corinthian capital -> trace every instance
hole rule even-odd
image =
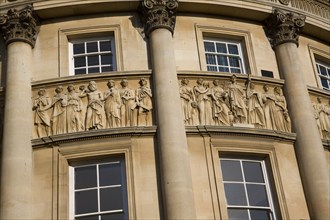
[[[39,28],[39,20],[31,5],[30,5],[21,10],[13,9],[8,10],[7,14],[1,15],[0,18],[0,29],[6,44],[7,45],[13,42],[19,41],[27,43],[34,47],[38,32]]]
[[[298,47],[298,39],[300,30],[304,27],[305,23],[305,16],[290,12],[280,10],[276,9],[265,21],[265,31],[268,38],[273,48],[283,43],[290,42],[296,43]]]
[[[148,35],[154,30],[159,28],[163,28],[167,29],[173,33],[174,31],[176,16],[176,11],[178,7],[178,0],[142,0],[140,10],[142,13],[142,21],[144,22],[145,28],[145,33]]]

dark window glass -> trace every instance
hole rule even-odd
[[[238,51],[238,46],[237,45],[229,44],[228,45],[229,54],[233,54],[238,55],[239,54]]]
[[[216,66],[207,66],[207,70],[210,71],[218,71]]]
[[[123,202],[122,187],[112,187],[108,188],[101,188],[100,191],[100,202],[101,204],[100,209],[101,211],[105,211],[114,210],[123,209]]]
[[[248,212],[248,210],[246,209],[228,209],[228,214],[229,220],[245,220],[249,219]]]
[[[241,73],[241,70],[236,68],[231,68],[231,73]]]
[[[225,56],[219,55],[221,56],[217,56],[218,60],[218,64],[224,66],[228,66],[228,63],[227,56]]]
[[[327,76],[327,72],[325,67],[323,66],[319,66],[320,68],[320,74],[326,76]]]
[[[113,71],[113,67],[111,66],[106,66],[108,67],[104,67],[100,68],[102,69],[102,72],[106,72]]]
[[[224,184],[227,203],[229,205],[247,205],[246,197],[244,187],[244,185],[239,183],[226,183]]]
[[[219,67],[219,72],[230,72],[229,69],[230,68],[223,67]]]
[[[95,187],[97,186],[97,183],[96,166],[94,165],[92,166],[79,167],[75,168],[75,189],[79,189]]]
[[[97,55],[93,56],[89,56],[87,57],[88,59],[88,65],[91,66],[95,65],[99,65],[99,56]]]
[[[99,170],[100,186],[119,185],[123,184],[122,183],[122,179],[121,164],[119,163],[110,163],[112,164],[107,164],[99,165]]]
[[[92,68],[88,68],[88,73],[99,73],[100,72],[99,67],[96,67]]]
[[[250,210],[250,212],[251,220],[271,220],[269,210],[257,210],[254,209]]]
[[[73,47],[74,52],[75,56],[77,54],[81,54],[85,53],[85,47],[84,43],[77,43],[79,44],[74,44]]]
[[[229,62],[231,67],[240,67],[239,58],[235,57],[229,57]]]
[[[222,43],[216,43],[217,51],[219,53],[227,53],[227,51],[226,44]]]
[[[111,41],[101,41],[100,44],[100,51],[102,52],[107,51],[111,51]]]
[[[78,217],[75,218],[75,220],[99,220],[98,215],[94,215],[92,216]]]
[[[75,69],[75,74],[77,75],[82,74],[86,74],[86,68],[81,68],[83,69]]]
[[[208,52],[215,52],[215,50],[214,43],[210,42],[204,42],[205,51]]]
[[[77,67],[82,67],[86,66],[86,61],[85,56],[81,57],[75,57],[74,60],[74,66]]]
[[[124,213],[113,213],[111,214],[105,214],[101,216],[101,220],[123,220],[128,218],[125,218]]]
[[[245,177],[245,181],[247,182],[251,182],[264,183],[264,181],[262,169],[261,164],[257,162],[251,162],[243,161],[243,168]]]
[[[96,189],[92,189],[94,190],[90,190],[75,192],[75,213],[78,214],[90,213],[97,212],[98,210],[97,191]]]
[[[243,181],[241,166],[239,161],[227,160],[220,160],[221,164],[222,176],[224,181]]]
[[[87,52],[90,53],[94,52],[98,52],[98,43],[96,42],[88,42],[87,45]]]
[[[106,55],[101,55],[101,64],[104,65],[108,64],[112,64],[112,55],[110,54],[104,54]]]
[[[216,63],[216,56],[211,54],[206,54],[206,58],[207,64],[211,64],[215,65]]]
[[[249,200],[249,204],[252,206],[260,206],[267,207],[269,206],[266,189],[264,185],[251,184],[247,184],[246,186],[247,188],[247,192]]]

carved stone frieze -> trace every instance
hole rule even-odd
[[[142,0],[140,7],[141,16],[141,20],[143,21],[145,27],[145,31],[146,35],[148,35],[154,30],[159,28],[163,28],[167,29],[172,32],[173,35],[175,25],[176,17],[176,11],[178,7],[178,0]]]
[[[321,97],[317,97],[317,102],[313,102],[314,114],[319,130],[321,137],[321,138],[330,140],[330,100],[329,98],[328,102],[323,102],[322,98]]]
[[[284,5],[289,5],[290,1],[291,0],[279,0],[280,3]]]
[[[305,26],[305,20],[306,16],[301,15],[291,12],[275,9],[273,13],[265,20],[265,31],[268,38],[273,48],[281,44],[288,42],[292,42],[299,45],[298,40],[300,30]]]
[[[35,12],[33,11],[33,7],[30,5],[21,10],[13,9],[8,10],[7,14],[1,15],[0,18],[0,29],[2,33],[4,39],[7,45],[13,42],[18,41],[26,42],[27,43],[34,47],[39,29],[39,19]]]

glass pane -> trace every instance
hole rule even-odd
[[[319,66],[320,68],[320,74],[326,76],[327,76],[327,72],[325,67],[323,66]]]
[[[122,183],[122,179],[121,166],[120,162],[117,163],[100,165],[99,168],[99,170],[100,186],[119,185],[123,184]]]
[[[207,54],[206,55],[206,60],[207,64],[211,64],[215,65],[216,63],[216,59],[215,55]]]
[[[249,218],[247,209],[228,209],[228,214],[229,220],[248,220]]]
[[[212,42],[204,42],[205,51],[208,52],[215,52],[215,50],[214,43]]]
[[[82,67],[86,66],[86,61],[85,56],[81,57],[75,57],[74,60],[74,66],[77,67]]]
[[[255,210],[254,209],[250,210],[250,212],[251,220],[271,220],[270,214],[269,210]]]
[[[247,189],[247,192],[250,206],[258,206],[267,207],[269,206],[266,189],[264,185],[248,184],[246,185]]]
[[[227,53],[227,51],[226,44],[222,43],[216,43],[217,51],[219,53]]]
[[[262,170],[261,163],[257,162],[251,162],[243,161],[243,168],[245,177],[245,181],[247,182],[251,182],[264,183],[263,173]]]
[[[80,43],[78,44],[74,44],[73,47],[73,51],[74,55],[78,54],[82,54],[85,53],[85,48],[84,43]]]
[[[75,75],[84,74],[86,74],[86,68],[81,68],[83,69],[75,69]]]
[[[89,53],[94,52],[98,52],[98,47],[97,42],[88,42],[87,45],[87,52]]]
[[[93,68],[88,68],[88,73],[96,73],[100,72],[99,69],[99,67],[95,67]]]
[[[221,165],[222,175],[224,181],[243,181],[242,172],[241,168],[240,161],[226,160],[220,160]]]
[[[78,217],[75,218],[75,220],[99,220],[99,219],[98,215],[94,215],[92,216]]]
[[[328,77],[330,77],[330,69],[327,69]]]
[[[106,51],[111,51],[111,41],[101,41],[100,44],[100,51],[103,51],[101,52]]]
[[[100,209],[101,211],[105,211],[114,210],[123,209],[123,202],[122,187],[113,187],[109,188],[104,188],[100,189]]]
[[[213,71],[217,72],[217,67],[215,66],[207,66],[207,70],[209,71]]]
[[[227,56],[225,56],[219,55],[221,56],[217,56],[218,60],[218,65],[227,66],[228,66],[228,63]]]
[[[113,71],[113,67],[111,66],[108,66],[100,68],[102,69],[102,72],[108,72]]]
[[[101,55],[101,64],[103,65],[108,64],[112,64],[112,55],[110,54],[104,54],[106,55]]]
[[[84,191],[76,192],[75,193],[75,214],[80,214],[97,212],[98,210],[97,194],[97,190],[95,189],[91,190]]]
[[[229,44],[228,45],[229,54],[234,54],[238,55],[238,46],[237,45]]]
[[[97,186],[97,183],[96,166],[94,165],[92,166],[79,167],[75,168],[75,189],[81,189],[95,187]]]
[[[323,88],[329,88],[329,83],[327,79],[323,78],[321,78],[321,81]]]
[[[236,68],[232,68],[230,69],[231,73],[241,73],[241,70]]]
[[[230,72],[229,69],[230,68],[224,67],[219,67],[219,72]]]
[[[99,65],[99,56],[97,55],[93,56],[89,56],[87,57],[88,59],[88,65],[90,66]]]
[[[112,213],[114,214],[109,214],[101,215],[101,220],[123,220],[128,218],[125,218],[124,213]]]
[[[229,57],[229,62],[231,67],[240,67],[239,58],[237,57]]]
[[[235,183],[226,183],[224,184],[227,203],[229,205],[247,205],[245,192],[243,184]]]

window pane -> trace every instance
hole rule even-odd
[[[240,161],[226,160],[220,160],[223,179],[225,181],[243,181],[242,172],[241,168]]]
[[[217,50],[217,52],[220,53],[227,53],[227,51],[226,44],[222,43],[218,43],[216,44]]]
[[[215,52],[215,50],[214,43],[210,42],[204,42],[205,51],[208,52]]]
[[[229,205],[247,205],[245,192],[243,184],[235,183],[226,183],[224,184],[227,203]]]
[[[227,56],[225,56],[219,55],[221,56],[217,56],[218,60],[218,64],[224,66],[228,66],[228,63]]]
[[[98,47],[97,42],[88,42],[87,45],[87,52],[89,53],[94,52],[98,52]]]
[[[99,56],[97,55],[93,56],[89,56],[87,57],[88,59],[88,65],[91,66],[95,65],[99,65]]]
[[[99,165],[99,170],[100,186],[119,185],[123,184],[122,183],[122,179],[121,165],[120,163],[114,163],[110,164]]]
[[[216,63],[216,59],[215,55],[207,54],[206,53],[206,58],[207,64],[211,64],[215,65]]]
[[[210,71],[217,71],[217,67],[215,66],[207,66],[207,70]]]
[[[101,55],[101,64],[104,65],[108,64],[112,64],[112,55],[110,54],[104,54],[106,55]]]
[[[326,76],[327,76],[327,72],[325,67],[320,65],[319,68],[320,66],[320,74]]]
[[[231,68],[230,71],[232,73],[241,73],[241,70],[236,68]]]
[[[97,186],[97,183],[96,166],[94,165],[92,166],[79,167],[75,168],[75,189],[79,189],[95,187]]]
[[[86,68],[81,68],[83,69],[75,69],[75,75],[84,74],[86,74]]]
[[[255,210],[254,209],[250,210],[250,212],[251,220],[271,220],[270,215],[270,214],[269,210]]]
[[[237,45],[229,44],[228,45],[229,54],[234,54],[238,55],[239,54],[238,51],[238,46]]]
[[[112,213],[114,214],[109,214],[101,215],[101,220],[123,220],[128,218],[125,218],[124,213]]]
[[[219,67],[219,72],[230,72],[229,69],[230,68],[224,67]]]
[[[114,210],[123,209],[123,198],[122,187],[113,187],[109,188],[101,188],[100,191],[100,209],[101,211],[105,211]]]
[[[78,54],[82,54],[85,53],[85,48],[84,43],[80,43],[78,44],[74,44],[73,47],[73,51],[74,55]]]
[[[231,67],[240,67],[239,58],[235,57],[229,57],[229,62]]]
[[[111,51],[111,41],[101,41],[100,44],[100,51],[103,51],[101,52],[106,51]]]
[[[84,191],[75,192],[75,212],[76,214],[80,214],[96,212],[98,211],[97,193],[97,191],[95,188],[94,190],[90,190]]]
[[[102,69],[102,72],[106,72],[113,71],[113,67],[111,66],[108,66],[100,68]]]
[[[323,88],[329,88],[329,83],[327,79],[323,78],[321,78],[321,81]]]
[[[330,77],[330,67],[328,70],[327,68],[328,77]]]
[[[260,206],[267,207],[269,206],[266,189],[264,185],[248,184],[246,185],[247,189],[247,192],[249,200],[249,204],[252,206]]]
[[[75,57],[74,60],[74,66],[77,67],[82,67],[86,66],[86,61],[85,56],[81,57]]]
[[[243,161],[243,168],[245,177],[245,181],[247,182],[251,182],[264,183],[263,173],[262,170],[261,163],[257,162],[251,162]]]
[[[99,73],[100,72],[99,67],[94,67],[96,68],[88,68],[88,73]]]
[[[92,216],[78,217],[75,218],[75,220],[99,220],[98,215],[94,215]]]
[[[248,213],[247,209],[228,209],[228,216],[230,220],[245,220],[249,219]]]

